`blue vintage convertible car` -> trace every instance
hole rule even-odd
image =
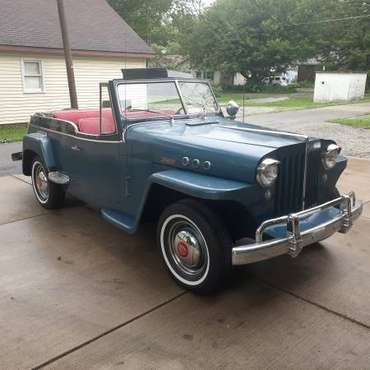
[[[23,159],[23,173],[32,177],[33,190],[38,202],[47,209],[61,207],[67,192],[99,210],[105,219],[129,233],[134,233],[142,221],[154,221],[158,223],[157,237],[159,248],[165,264],[173,278],[181,285],[198,293],[208,293],[218,288],[233,265],[243,265],[286,254],[296,257],[304,247],[327,238],[336,232],[348,232],[354,220],[362,213],[362,206],[353,193],[340,195],[335,184],[348,163],[334,142],[292,133],[277,131],[236,121],[237,106],[232,101],[227,108],[229,116],[225,117],[217,102],[208,82],[202,80],[169,78],[163,70],[124,70],[124,78],[102,83],[96,109],[65,110],[46,113],[37,113],[32,116],[28,132],[23,141],[23,153],[14,154],[14,158]]]

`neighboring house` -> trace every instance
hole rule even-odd
[[[56,0],[0,0],[0,124],[26,122],[33,112],[69,108],[70,104],[67,79]],[[153,51],[104,0],[64,0],[68,28],[73,57],[79,108],[98,107],[98,92],[99,82],[121,77],[121,68],[145,67],[148,59],[153,55]]]
[[[232,74],[228,73],[224,73],[220,71],[197,71],[193,72],[194,77],[205,79],[209,80],[216,85],[237,86],[243,86],[246,84],[247,80],[242,74],[238,73]]]
[[[192,68],[188,58],[184,56],[175,54],[170,54],[162,53],[164,54],[159,54],[154,58],[150,60],[149,65],[151,67],[160,67],[167,68],[171,70],[179,71],[190,74],[196,78],[208,80],[215,85],[237,86],[241,86],[245,85],[247,80],[239,73],[231,74],[233,73],[225,73],[220,71],[204,70],[197,70]]]

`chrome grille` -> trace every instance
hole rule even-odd
[[[276,188],[274,208],[274,214],[276,217],[288,214],[294,212],[301,211],[303,206],[303,186],[305,167],[305,143],[292,147],[282,148],[279,152],[280,169],[279,176],[276,184]],[[315,206],[318,202],[320,197],[319,190],[321,159],[321,153],[320,149],[312,149],[308,151],[306,184],[305,195],[305,209]]]
[[[313,150],[308,153],[307,174],[306,196],[305,203],[305,208],[309,208],[314,206],[318,204],[319,198],[319,183],[320,179],[321,157],[321,150],[319,149],[317,150]]]
[[[274,212],[275,216],[279,216],[302,210],[303,198],[303,184],[305,165],[305,145],[298,145],[299,150],[292,154],[292,147],[284,153],[280,153],[280,166],[279,177],[276,185],[275,208]]]

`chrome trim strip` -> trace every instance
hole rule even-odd
[[[298,134],[287,132],[282,131],[278,131],[262,129],[258,129],[243,127],[237,127],[229,125],[219,125],[219,127],[221,127],[236,130],[254,132],[265,133],[274,135],[279,136],[286,136],[290,137],[301,138],[307,140],[309,139],[309,136]]]
[[[362,202],[356,200],[354,193],[351,192],[333,200],[307,210],[274,219],[265,221],[256,231],[256,242],[251,244],[241,245],[232,248],[232,265],[243,265],[264,260],[281,255],[286,254],[296,257],[301,251],[305,247],[316,242],[322,241],[337,232],[345,233],[349,231],[354,221],[361,215],[363,208]],[[336,205],[343,205],[342,213],[332,219],[303,232],[299,231],[299,218]],[[269,226],[283,223],[287,223],[287,232],[286,237],[264,241],[262,241],[264,229]]]
[[[122,140],[116,141],[118,140],[102,140],[90,139],[82,137],[75,135],[73,135],[58,131],[35,125],[31,124],[30,123],[30,127],[33,127],[39,130],[53,133],[58,134],[65,136],[74,138],[79,140],[86,141],[101,143],[121,143],[123,142]]]

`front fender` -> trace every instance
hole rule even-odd
[[[153,185],[159,185],[165,189],[170,189],[189,196],[196,198],[214,200],[237,200],[241,192],[249,188],[251,185],[235,181],[222,179],[205,175],[183,171],[176,169],[172,169],[154,173],[150,176],[140,204],[134,215],[130,215],[112,210],[102,210],[103,216],[112,223],[130,233],[134,233],[137,229],[141,220],[145,206],[150,199],[148,197]]]
[[[53,151],[51,142],[47,135],[38,132],[36,133],[30,133],[24,136],[23,141],[23,173],[29,176],[31,173],[31,168],[33,157],[36,155],[41,158],[48,169],[56,168],[56,164],[55,157]]]
[[[160,185],[196,198],[215,200],[232,200],[236,198],[236,195],[252,186],[250,184],[205,175],[176,169],[172,169],[152,174],[150,178],[150,182]]]

